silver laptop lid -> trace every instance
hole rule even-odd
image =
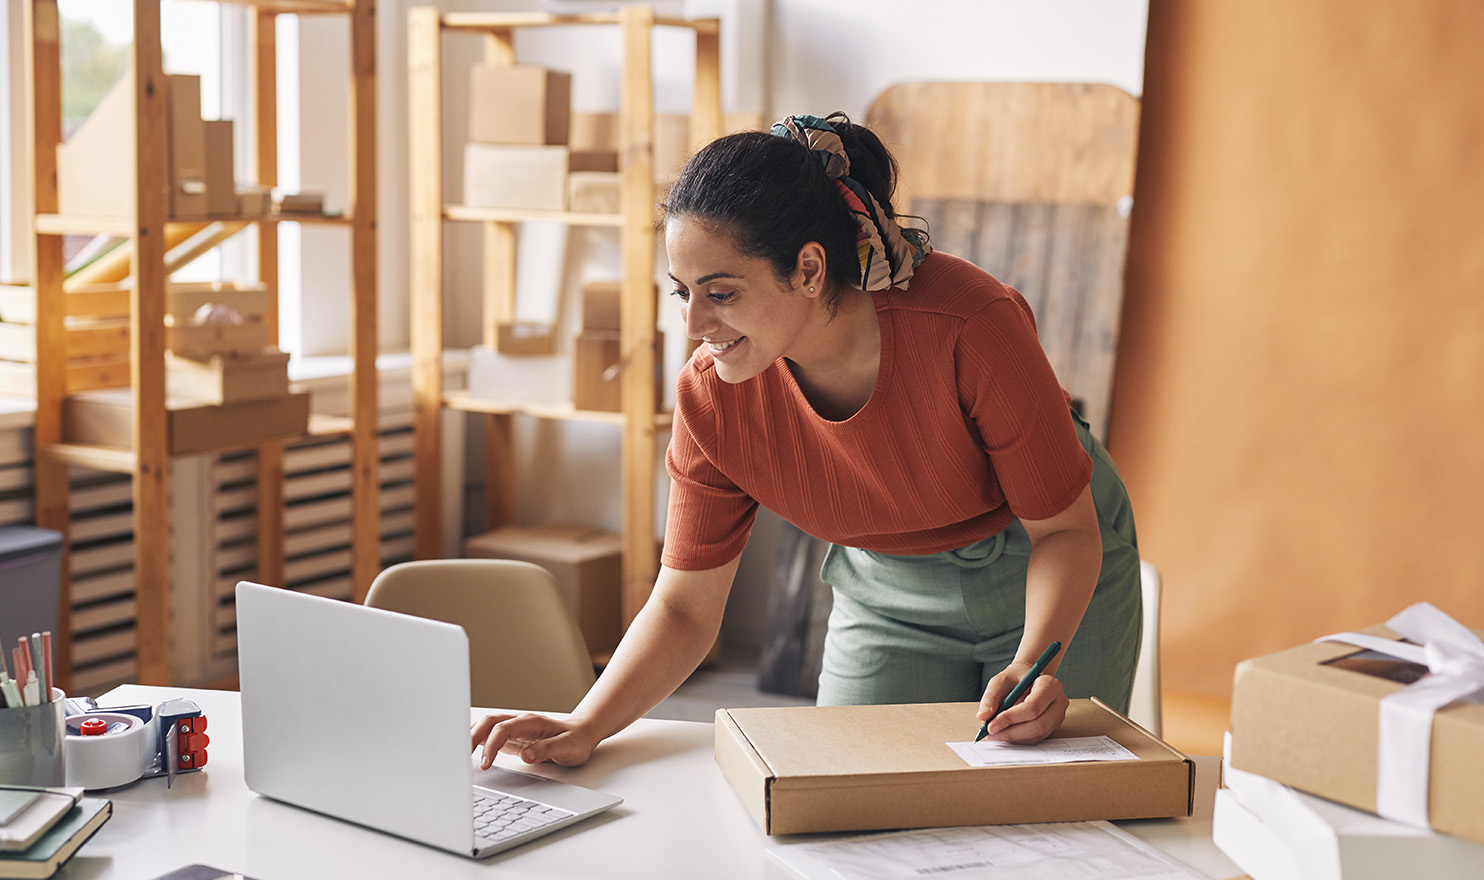
[[[236,588],[236,602],[245,778],[249,788],[260,794],[437,847],[467,854],[474,850],[471,790],[468,639],[458,626],[242,581]]]

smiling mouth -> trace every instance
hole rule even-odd
[[[710,342],[706,342],[709,348],[715,354],[723,353],[738,344],[744,337],[740,337],[724,343]]]

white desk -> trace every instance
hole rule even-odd
[[[795,876],[767,854],[768,846],[818,837],[768,838],[757,828],[713,762],[713,730],[711,724],[644,719],[602,745],[585,767],[570,769],[547,765],[528,767],[502,754],[500,763],[614,793],[626,799],[618,809],[488,860],[474,861],[262,798],[247,790],[243,776],[238,693],[223,691],[123,686],[99,701],[102,705],[153,704],[177,695],[196,701],[207,715],[210,744],[206,769],[177,777],[173,790],[161,779],[145,780],[107,794],[114,801],[115,815],[75,856],[62,877],[149,879],[198,861],[260,880],[468,877],[668,880],[678,878],[787,880]],[[1215,758],[1198,759],[1198,810],[1191,819],[1126,822],[1122,827],[1216,878],[1230,878],[1241,873],[1210,841],[1211,811],[1217,766]],[[347,735],[352,735],[357,720],[347,719]]]

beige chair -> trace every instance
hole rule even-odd
[[[471,706],[524,710],[571,711],[595,681],[594,670],[582,634],[564,604],[552,575],[539,565],[511,560],[487,559],[452,559],[407,562],[389,567],[373,580],[365,605],[461,625],[469,636],[470,650]]]
[[[1139,657],[1135,673],[1128,717],[1157,736],[1162,736],[1162,719],[1159,648],[1160,607],[1162,588],[1161,576],[1157,568],[1147,561],[1141,561],[1142,598],[1143,602],[1143,625]]]

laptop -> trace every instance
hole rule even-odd
[[[615,796],[506,769],[478,770],[470,746],[468,639],[460,626],[244,581],[237,584],[236,601],[244,765],[247,787],[261,795],[464,856],[485,858],[621,804]]]

